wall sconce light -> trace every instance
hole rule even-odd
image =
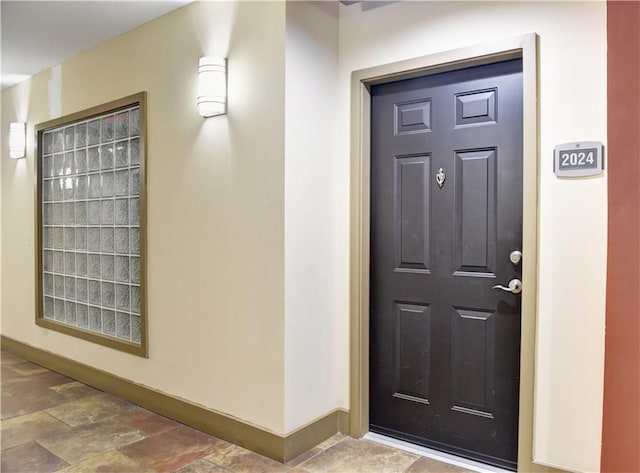
[[[199,83],[199,91],[197,101],[200,116],[210,117],[226,113],[227,87],[226,58],[214,57],[202,57],[199,61],[198,77]]]
[[[9,144],[10,158],[15,159],[24,158],[26,153],[26,125],[22,122],[10,122],[9,139]]]

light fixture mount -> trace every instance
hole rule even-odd
[[[26,152],[26,124],[23,122],[10,122],[9,137],[9,144],[10,158],[15,159],[25,158]]]
[[[199,89],[197,102],[199,114],[205,118],[225,114],[226,112],[227,90],[227,62],[226,58],[210,56],[200,57],[199,63],[198,74]]]

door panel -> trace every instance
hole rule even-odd
[[[454,308],[452,334],[452,410],[493,419],[494,394],[495,390],[494,358],[495,338],[494,313],[487,311],[462,309]]]
[[[480,273],[486,276],[493,277],[496,260],[496,183],[495,176],[496,150],[491,148],[486,150],[456,152],[455,165],[454,171],[456,178],[454,245],[454,266],[457,275],[467,272]]]
[[[395,386],[393,396],[417,402],[428,403],[430,359],[430,327],[431,319],[429,306],[412,304],[396,303],[396,325]]]
[[[416,271],[421,272],[428,271],[430,246],[429,241],[430,229],[429,194],[430,176],[429,155],[421,156],[403,156],[395,158],[395,184],[394,188],[396,192],[393,199],[396,203],[394,224],[395,224],[394,240],[396,264],[396,271]]]
[[[372,87],[370,371],[370,430],[496,465],[515,468],[517,455],[520,324],[520,296],[491,289],[521,275],[520,267],[509,262],[509,252],[522,249],[522,61],[514,60]],[[441,187],[435,179],[441,167],[445,177]]]

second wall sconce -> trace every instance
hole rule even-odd
[[[224,114],[226,113],[227,87],[226,58],[208,56],[200,58],[198,72],[198,96],[197,101],[199,114],[205,118]]]
[[[26,153],[26,125],[22,122],[10,122],[9,137],[9,144],[10,158],[15,159],[24,158]]]

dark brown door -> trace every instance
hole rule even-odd
[[[375,86],[372,90],[370,389],[370,427],[372,431],[491,464],[515,469],[517,458],[521,295],[492,287],[521,277],[521,263],[511,263],[510,254],[522,247],[522,64],[520,59]]]

